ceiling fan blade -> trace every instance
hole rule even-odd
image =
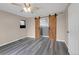
[[[31,4],[29,2],[29,7],[31,7]]]
[[[31,5],[27,3],[24,3],[24,5],[26,8],[31,7]]]
[[[13,5],[21,7],[23,6],[17,3],[10,3]]]
[[[26,2],[25,4],[24,2],[24,6],[27,8]]]

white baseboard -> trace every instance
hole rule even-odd
[[[30,38],[35,38],[35,36],[26,36]]]
[[[65,42],[65,40],[56,40],[58,41]]]
[[[21,37],[17,39],[4,43],[0,45],[0,47],[8,44],[19,40],[27,37],[28,36],[23,36],[25,37]],[[34,38],[35,37],[29,36],[30,38]]]
[[[67,45],[66,41],[64,40],[56,40],[59,41],[63,42]]]
[[[63,42],[67,45],[66,41],[64,40],[56,40],[59,41]]]
[[[71,55],[70,50],[65,40],[58,40],[56,41],[64,42],[68,48],[69,55],[70,53]]]
[[[44,37],[49,37],[47,36],[41,36]]]

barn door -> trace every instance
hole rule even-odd
[[[49,35],[49,39],[52,40],[56,40],[56,16],[53,15],[52,17],[50,14],[49,19],[49,33],[48,31]]]
[[[35,39],[39,39],[40,37],[40,17],[36,17],[38,18],[35,18]]]

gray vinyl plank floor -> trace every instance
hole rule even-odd
[[[11,43],[0,47],[0,55],[69,55],[68,49],[65,43],[64,42],[56,41],[55,47],[54,48],[49,46],[53,45],[52,44],[51,41],[47,38],[45,37],[43,37],[41,38],[37,40],[36,40],[32,38],[27,38],[21,39],[17,41]]]

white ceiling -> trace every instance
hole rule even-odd
[[[30,4],[34,7],[38,7],[39,9],[34,11],[34,13],[33,13],[20,12],[23,8],[23,3],[17,3],[22,6],[17,6],[10,3],[0,3],[0,10],[1,10],[11,13],[21,16],[25,17],[29,17],[42,16],[49,16],[47,15],[54,13],[52,14],[57,13],[64,12],[65,8],[69,5],[66,3],[32,3]]]

